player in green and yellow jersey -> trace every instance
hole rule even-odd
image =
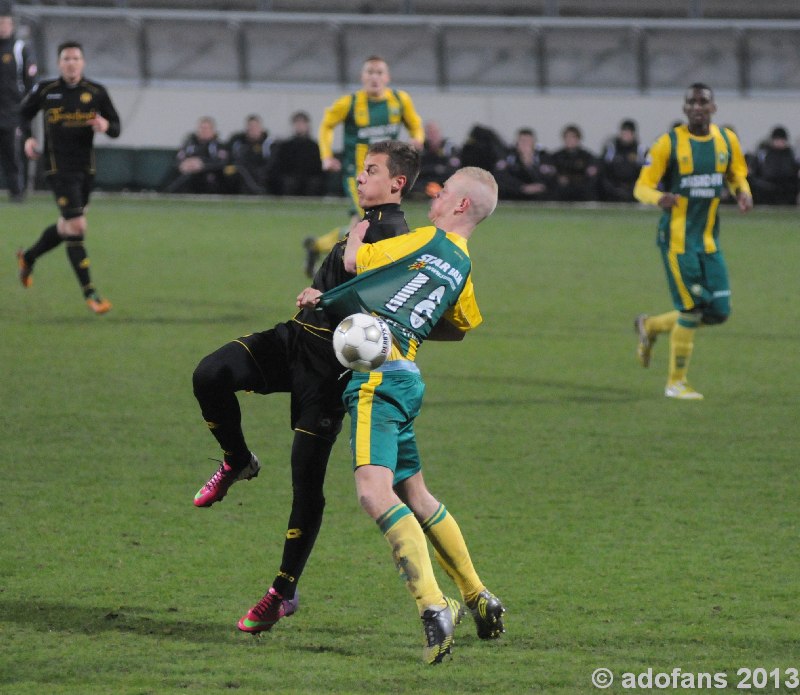
[[[719,243],[718,207],[725,186],[735,195],[740,212],[752,210],[753,202],[747,179],[747,166],[736,134],[729,128],[716,126],[711,121],[716,109],[712,88],[696,82],[686,91],[683,109],[687,121],[659,137],[651,148],[634,190],[634,196],[641,202],[659,206],[663,211],[658,228],[658,241],[675,310],[655,316],[639,315],[634,322],[638,338],[637,356],[643,367],[649,366],[653,344],[660,333],[671,333],[668,377],[665,393],[667,397],[688,400],[698,400],[704,397],[687,383],[687,373],[694,342],[694,333],[699,326],[722,324],[730,314],[730,289],[726,265]]]
[[[443,595],[434,574],[426,542],[430,540],[439,563],[457,585],[463,599],[472,613],[480,639],[497,639],[504,631],[502,602],[488,590],[476,572],[460,528],[448,510],[430,492],[424,483],[414,424],[421,407],[425,385],[415,361],[417,349],[425,339],[458,340],[482,322],[473,289],[468,241],[477,226],[494,211],[497,201],[497,183],[490,173],[482,169],[468,166],[453,173],[432,201],[429,214],[432,225],[372,244],[362,243],[367,225],[358,223],[348,236],[344,256],[344,269],[358,276],[322,294],[310,287],[297,299],[301,305],[321,306],[334,323],[353,311],[368,310],[384,318],[392,333],[392,352],[384,365],[369,373],[353,372],[342,396],[351,418],[351,441],[357,495],[365,512],[374,520],[392,548],[393,560],[413,597],[422,620],[425,638],[424,659],[429,664],[439,663],[452,650],[453,629],[464,611],[458,602]]]
[[[303,242],[306,252],[306,274],[312,278],[315,264],[320,255],[327,253],[364,214],[358,204],[356,176],[363,170],[364,160],[369,146],[377,141],[398,139],[403,126],[407,130],[411,144],[420,150],[424,141],[424,131],[421,117],[417,113],[410,96],[404,91],[389,88],[390,76],[388,65],[384,59],[378,56],[370,56],[363,64],[361,75],[362,89],[339,98],[326,110],[320,125],[318,138],[323,170],[328,171],[341,171],[345,195],[350,201],[350,221],[348,225],[336,228],[318,238],[310,237]],[[333,154],[333,143],[335,130],[341,123],[343,127],[343,159],[341,163]]]

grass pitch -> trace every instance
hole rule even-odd
[[[664,399],[667,341],[658,342],[649,371],[634,361],[633,316],[670,308],[654,237],[658,211],[632,208],[575,209],[503,205],[471,241],[476,291],[486,323],[461,344],[426,344],[419,357],[429,390],[418,427],[428,483],[459,521],[481,577],[507,604],[507,634],[497,642],[479,642],[469,621],[457,631],[453,660],[433,669],[421,665],[421,632],[412,603],[391,565],[387,545],[355,501],[346,437],[339,438],[328,470],[326,522],[301,584],[301,610],[258,640],[235,630],[236,621],[264,593],[278,566],[290,501],[288,400],[284,395],[241,397],[249,441],[265,465],[258,479],[236,485],[222,504],[195,510],[190,499],[214,468],[217,452],[191,393],[191,373],[198,359],[228,340],[288,318],[303,285],[301,239],[344,221],[343,203],[95,198],[87,241],[96,285],[116,306],[106,317],[89,315],[61,248],[40,260],[29,291],[18,285],[13,251],[34,241],[56,213],[50,197],[42,195],[21,206],[0,207],[0,308],[4,493],[0,498],[0,693],[522,693],[597,693],[589,678],[596,668],[609,667],[619,682],[624,672],[724,672],[734,693],[739,668],[800,668],[797,617],[798,300],[800,243],[797,211],[756,210],[747,218],[724,209],[722,238],[732,278],[734,314],[727,324],[698,334],[690,380],[707,398],[698,404]],[[409,205],[410,224],[426,224],[425,207]]]

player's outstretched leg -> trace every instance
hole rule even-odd
[[[478,594],[477,598],[468,606],[476,624],[477,634],[480,639],[495,639],[505,632],[503,616],[506,610],[501,601],[488,590],[484,590]]]
[[[434,606],[425,610],[421,617],[425,640],[425,646],[423,650],[423,659],[427,664],[434,665],[442,662],[445,656],[451,653],[454,629],[460,622],[466,610],[457,600],[447,597],[443,597],[446,603],[444,607]]]
[[[232,485],[238,481],[251,479],[258,476],[261,466],[256,456],[251,452],[249,462],[242,468],[237,469],[233,467],[226,461],[222,461],[218,469],[195,495],[193,504],[198,507],[208,507],[223,499]]]
[[[237,626],[239,630],[253,634],[268,631],[283,617],[289,617],[297,611],[299,606],[299,596],[297,592],[292,599],[285,599],[271,586],[270,589],[258,603],[249,610],[247,614],[240,619]]]
[[[19,249],[16,255],[18,263],[18,273],[19,279],[23,287],[27,289],[32,285],[33,281],[32,277],[33,267],[26,260],[22,249]]]
[[[634,320],[634,330],[638,336],[637,353],[637,358],[642,367],[646,368],[650,365],[652,349],[656,341],[657,334],[649,334],[646,328],[647,315],[643,313],[636,316]]]

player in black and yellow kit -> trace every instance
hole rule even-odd
[[[224,453],[222,464],[195,496],[194,506],[207,507],[223,499],[232,483],[257,476],[261,464],[246,444],[236,392],[291,393],[290,423],[294,433],[291,457],[293,500],[279,573],[264,598],[238,623],[241,630],[254,633],[268,630],[282,617],[293,613],[297,605],[296,586],[311,552],[321,524],[325,502],[323,488],[330,451],[341,428],[344,412],[341,395],[347,379],[342,377],[344,370],[335,358],[331,343],[333,326],[324,313],[305,308],[288,321],[276,325],[273,329],[247,335],[231,342],[202,359],[193,375],[194,392],[204,418]],[[404,142],[381,142],[376,145],[382,164],[361,177],[358,194],[369,225],[368,238],[376,241],[409,232],[400,201],[416,180],[419,169],[419,152]],[[336,244],[315,275],[312,285],[323,292],[353,277],[343,266],[344,241]]]
[[[736,197],[740,212],[748,212],[754,204],[747,180],[747,167],[737,136],[731,129],[717,126],[711,122],[716,106],[711,88],[701,83],[695,83],[686,91],[683,110],[688,122],[662,135],[652,146],[634,189],[634,196],[641,202],[659,206],[663,211],[658,228],[658,242],[675,310],[654,316],[640,314],[634,321],[638,337],[637,356],[643,367],[649,366],[654,341],[660,333],[670,333],[669,367],[665,396],[682,400],[699,400],[704,397],[688,384],[687,375],[696,329],[702,325],[722,324],[730,314],[730,288],[726,265],[719,243],[719,224],[718,209],[723,189],[727,186]]]
[[[326,109],[320,125],[318,139],[323,171],[341,171],[344,193],[350,202],[350,223],[344,227],[338,227],[317,238],[309,237],[304,242],[306,253],[306,274],[311,278],[317,258],[330,250],[333,246],[360,218],[363,212],[358,202],[356,187],[356,176],[362,171],[365,155],[370,145],[378,141],[398,139],[403,127],[407,130],[412,145],[421,150],[425,136],[422,120],[407,92],[389,88],[390,76],[388,64],[381,56],[369,56],[363,64],[361,75],[362,88],[354,93],[342,96]],[[343,128],[343,158],[341,162],[333,155],[333,144],[335,129],[341,124]]]
[[[23,200],[26,181],[25,170],[22,164],[22,154],[19,133],[19,112],[21,102],[24,96],[33,86],[37,72],[37,67],[29,43],[15,35],[11,4],[5,0],[0,0],[0,169],[4,174],[11,202],[19,202]]]
[[[22,127],[25,138],[25,153],[30,159],[44,158],[46,176],[61,214],[57,222],[45,229],[37,242],[24,252],[17,252],[21,285],[31,287],[33,266],[39,257],[65,242],[68,258],[81,286],[88,308],[96,314],[104,314],[112,308],[111,303],[101,298],[91,282],[88,257],[84,245],[87,224],[85,212],[91,193],[95,171],[93,143],[95,133],[104,133],[113,138],[120,135],[120,119],[103,85],[83,78],[85,63],[82,45],[76,42],[65,42],[58,47],[59,78],[39,82],[25,98],[21,106]],[[39,143],[31,134],[30,122],[39,111],[43,112],[44,150],[39,153]]]

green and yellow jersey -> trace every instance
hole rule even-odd
[[[320,155],[323,160],[333,156],[332,149],[335,129],[341,122],[344,126],[343,172],[345,177],[355,177],[363,168],[364,160],[369,146],[375,142],[398,139],[401,128],[405,126],[411,139],[424,141],[423,121],[416,111],[410,96],[405,91],[387,89],[381,98],[370,98],[364,90],[340,97],[326,110],[319,128],[319,141]]]
[[[357,311],[366,311],[379,315],[387,321],[393,336],[393,345],[390,360],[414,360],[419,346],[440,319],[444,319],[463,332],[476,328],[483,320],[476,302],[471,276],[471,263],[465,238],[455,234],[449,234],[433,226],[419,228],[408,234],[361,246],[356,257],[357,277],[323,295],[322,306],[340,318]]]
[[[680,196],[676,205],[662,215],[659,224],[659,244],[668,247],[672,254],[682,254],[689,250],[713,254],[718,248],[717,242],[719,231],[718,206],[725,185],[734,195],[742,191],[750,193],[747,178],[747,166],[737,136],[732,130],[711,124],[709,134],[705,136],[692,135],[686,125],[679,126],[659,137],[651,148],[645,165],[642,169],[634,189],[635,198],[644,203],[656,205],[665,192],[669,192]]]

